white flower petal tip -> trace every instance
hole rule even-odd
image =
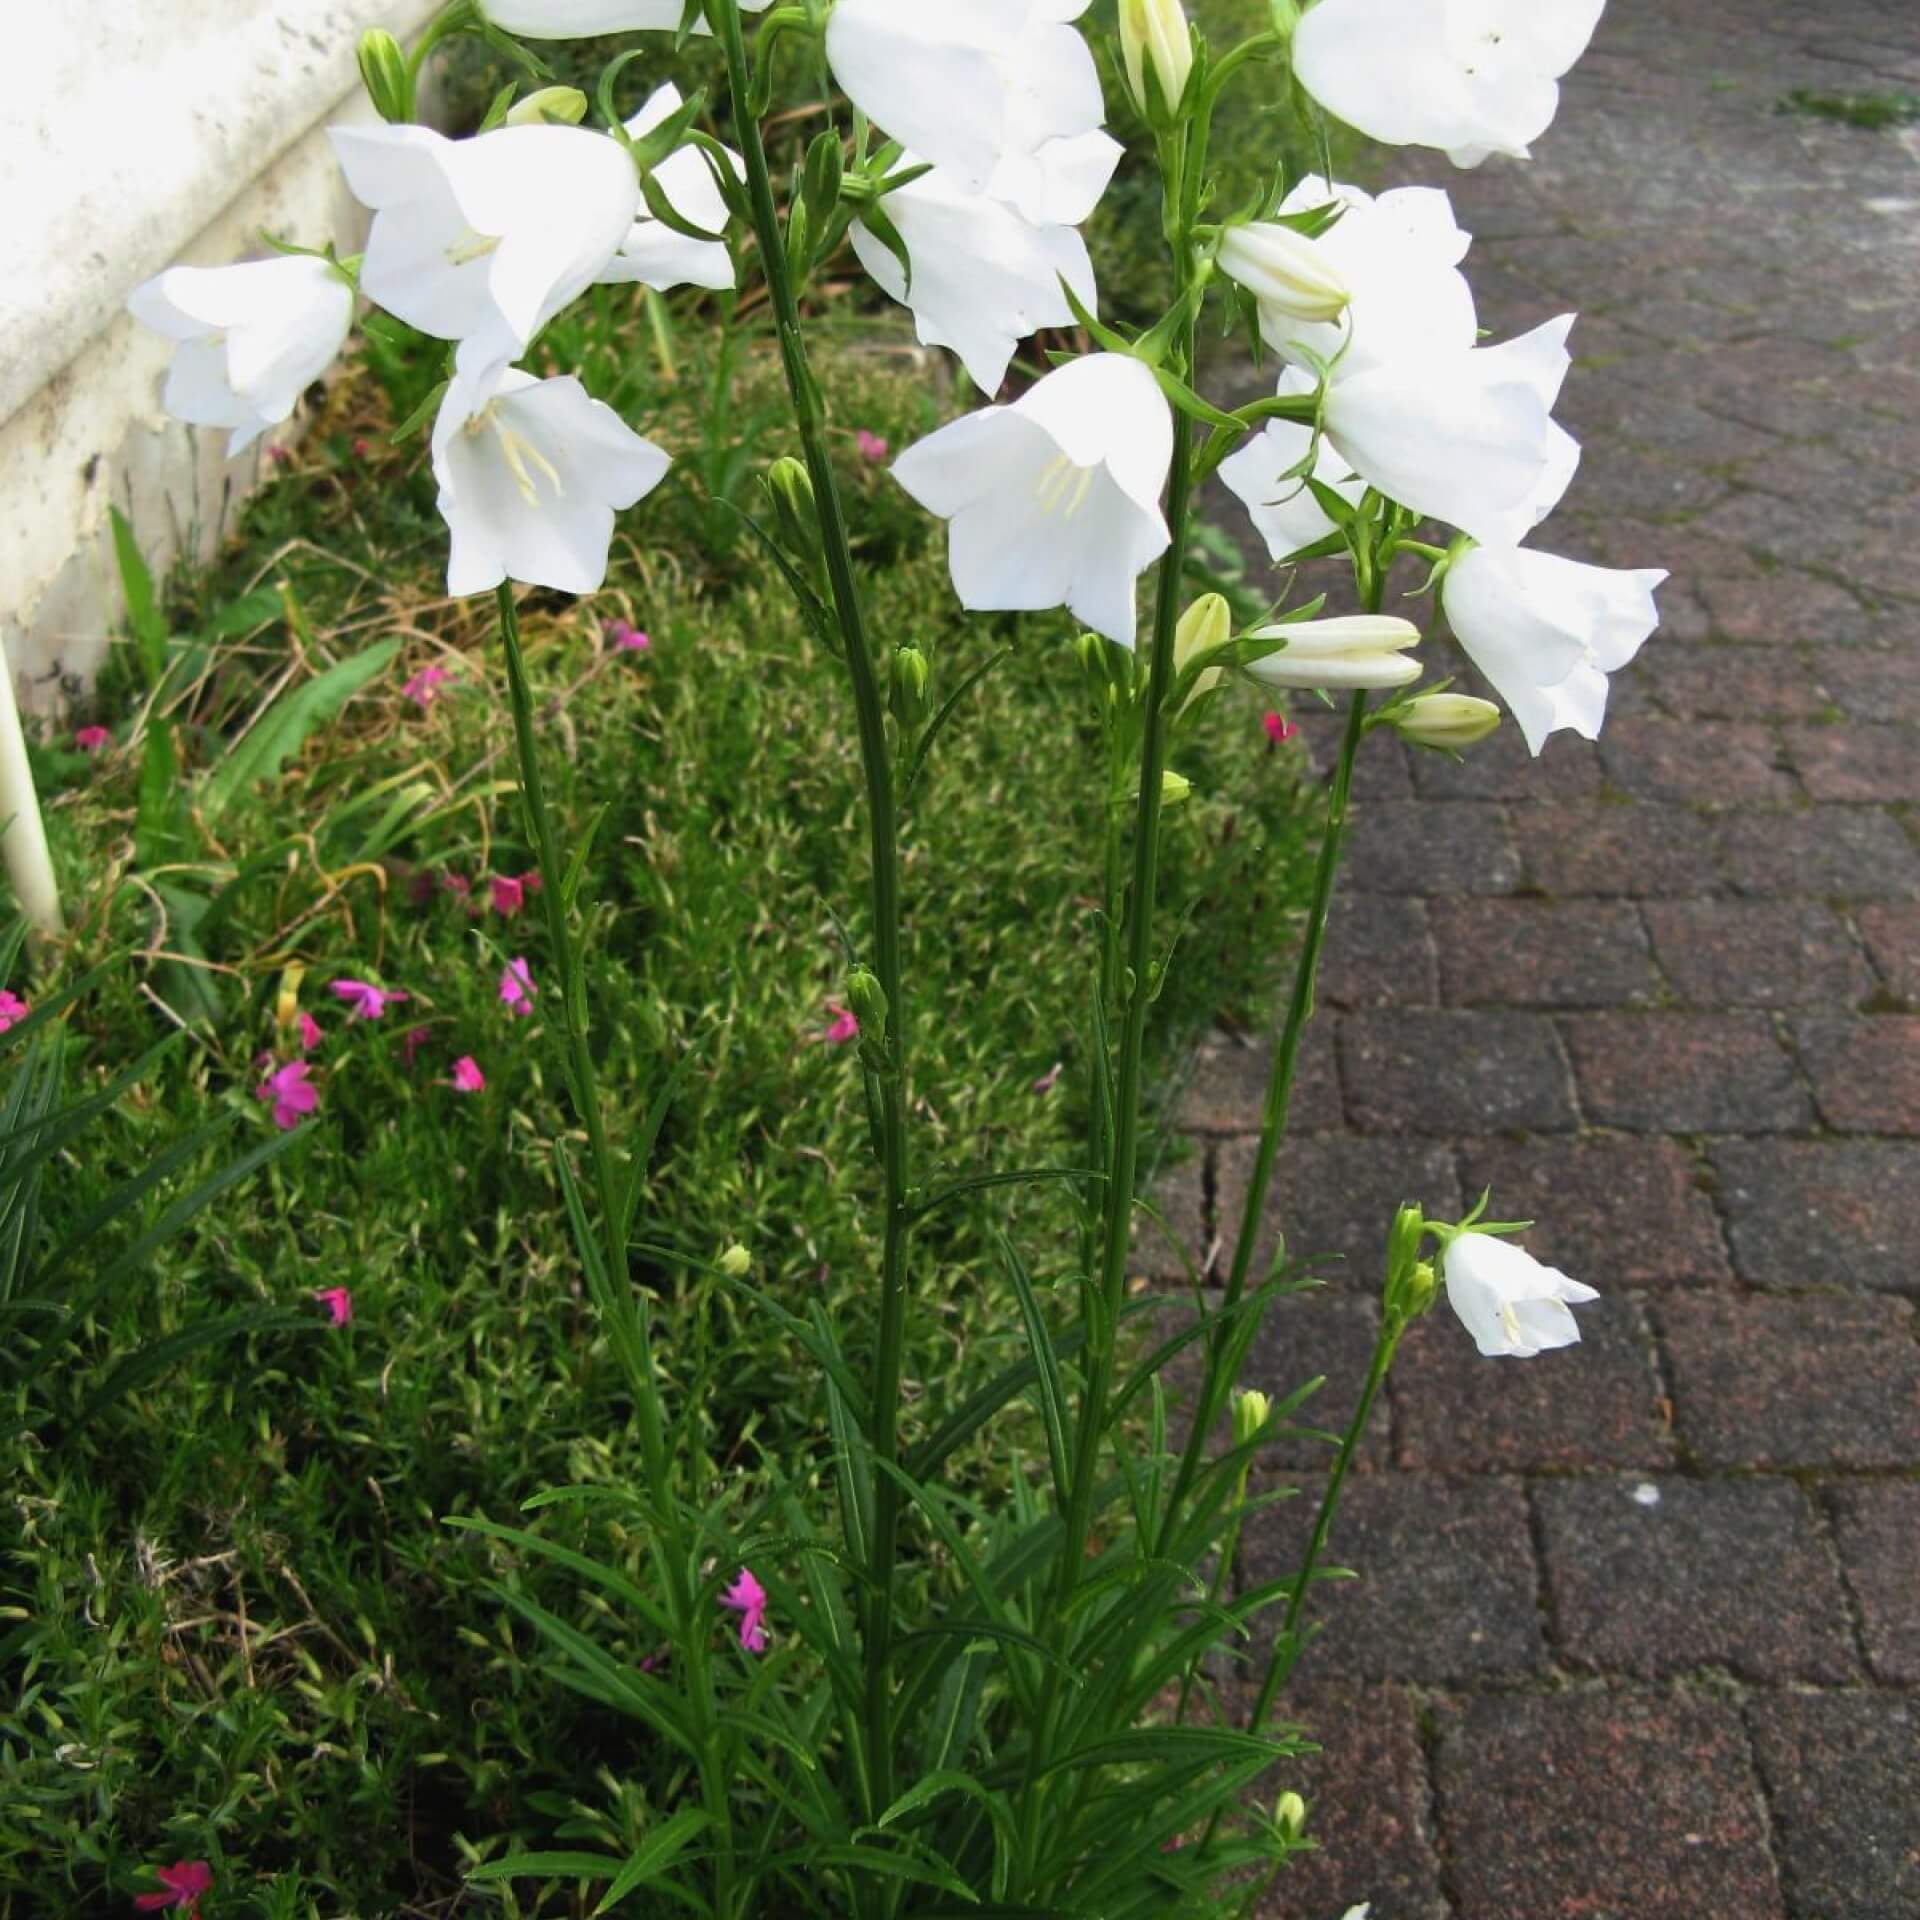
[[[1442,1258],[1442,1274],[1448,1300],[1483,1356],[1525,1358],[1577,1343],[1582,1336],[1570,1307],[1599,1299],[1598,1291],[1540,1262],[1508,1239],[1467,1230],[1449,1241]]]
[[[443,401],[433,435],[433,466],[440,490],[438,505],[451,533],[448,592],[463,595],[488,591],[507,579],[576,594],[592,593],[604,583],[616,511],[634,505],[662,481],[672,463],[666,453],[627,427],[610,407],[590,397],[573,376],[538,381],[517,368],[458,375]]]
[[[1069,608],[1084,624],[1124,647],[1136,642],[1136,581],[1170,544],[1159,500],[1172,462],[1172,412],[1151,371],[1128,355],[1097,354],[1067,363],[1045,377],[1013,406],[982,408],[908,448],[891,469],[903,488],[928,510],[950,522],[948,562],[962,606],[975,611]]]
[[[733,288],[738,278],[732,253],[723,239],[701,240],[680,232],[652,216],[642,204],[627,236],[597,277],[600,284],[643,284],[663,293],[687,284],[715,291]],[[702,151],[684,146],[670,154],[653,171],[654,182],[674,211],[691,225],[711,234],[723,235],[730,217],[726,200]],[[669,119],[684,104],[680,90],[669,82],[657,89],[626,125],[627,134],[638,140]],[[744,160],[730,149],[723,149],[736,176],[745,178]]]
[[[1442,584],[1442,604],[1457,639],[1515,717],[1532,753],[1537,756],[1552,732],[1568,728],[1591,740],[1598,737],[1605,719],[1610,674],[1629,664],[1659,625],[1655,592],[1668,576],[1661,570],[1610,570],[1527,549],[1483,546],[1453,560]]]

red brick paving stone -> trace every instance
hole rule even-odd
[[[1457,1218],[1464,1207],[1451,1149],[1447,1144],[1403,1137],[1370,1138],[1339,1134],[1290,1137],[1281,1148],[1253,1271],[1264,1277],[1283,1231],[1290,1257],[1337,1262],[1314,1270],[1335,1288],[1378,1293],[1388,1232],[1400,1203],[1413,1202],[1441,1218]],[[1226,1236],[1238,1232],[1256,1145],[1251,1139],[1221,1142],[1216,1163],[1217,1216]]]
[[[1832,699],[1853,719],[1868,722],[1920,725],[1920,651],[1909,647],[1888,650],[1857,648],[1822,649],[1814,664],[1815,677]]]
[[[1432,920],[1446,1002],[1453,1006],[1538,1007],[1596,1007],[1651,1002],[1660,988],[1637,908],[1626,902],[1450,899],[1433,902]]]
[[[1498,732],[1459,759],[1423,750],[1412,756],[1413,783],[1422,797],[1445,800],[1574,801],[1590,799],[1601,787],[1600,765],[1590,744],[1568,733],[1555,734],[1538,759],[1530,755],[1517,729],[1508,721]]]
[[[1217,1030],[1198,1047],[1187,1084],[1177,1107],[1176,1124],[1185,1131],[1212,1134],[1257,1133],[1260,1129],[1273,1058],[1271,1043]],[[1344,1120],[1330,1020],[1311,1024],[1302,1040],[1290,1108],[1290,1127],[1302,1131],[1338,1128]]]
[[[1290,1688],[1277,1705],[1276,1720],[1302,1726],[1321,1751],[1287,1762],[1260,1784],[1269,1797],[1290,1789],[1301,1793],[1308,1803],[1308,1834],[1318,1849],[1295,1857],[1255,1912],[1259,1920],[1335,1920],[1352,1906],[1371,1900],[1379,1920],[1450,1920],[1426,1823],[1427,1790],[1418,1729],[1418,1705],[1404,1688],[1389,1686],[1338,1687],[1323,1685]]]
[[[1653,697],[1670,716],[1683,720],[1707,718],[1738,721],[1819,719],[1827,703],[1815,675],[1795,648],[1723,645],[1664,650],[1644,657],[1646,675]]]
[[[1800,1680],[1841,1684],[1859,1677],[1840,1578],[1807,1494],[1790,1480],[1608,1477],[1536,1484],[1532,1493],[1541,1522],[1554,1639],[1563,1662],[1574,1669],[1655,1679],[1715,1667],[1761,1685]]]
[[[1665,1425],[1649,1339],[1632,1301],[1606,1298],[1578,1310],[1583,1336],[1579,1345],[1522,1362],[1485,1359],[1444,1305],[1405,1336],[1388,1385],[1395,1409],[1397,1465],[1408,1468],[1468,1472],[1664,1467],[1672,1462],[1673,1446]]]
[[[1788,811],[1758,811],[1730,816],[1721,828],[1720,845],[1728,876],[1736,890],[1752,895],[1866,898],[1920,894],[1920,851],[1892,815],[1869,807],[1831,805]]]
[[[1349,1014],[1339,1024],[1340,1059],[1351,1121],[1360,1131],[1458,1136],[1517,1128],[1545,1132],[1571,1131],[1576,1123],[1567,1063],[1550,1018],[1525,1013],[1452,1012]]]
[[[1609,1293],[1625,1287],[1721,1284],[1731,1279],[1731,1269],[1702,1169],[1685,1148],[1675,1141],[1604,1135],[1527,1142],[1471,1141],[1462,1144],[1462,1185],[1470,1199],[1490,1189],[1493,1218],[1534,1220],[1524,1242],[1538,1257]]]
[[[1343,1434],[1352,1418],[1370,1368],[1379,1315],[1372,1298],[1318,1294],[1277,1299],[1268,1308],[1241,1375],[1241,1386],[1256,1388],[1278,1401],[1319,1375],[1326,1382],[1297,1412],[1295,1425]],[[1256,1479],[1291,1478],[1294,1470],[1325,1469],[1335,1451],[1328,1443],[1305,1433],[1282,1433],[1258,1455]],[[1389,1449],[1387,1404],[1383,1396],[1377,1403],[1354,1470],[1370,1470],[1386,1465]]]
[[[1740,1132],[1791,1131],[1809,1124],[1814,1108],[1792,1062],[1765,1015],[1650,1012],[1568,1016],[1561,1023],[1573,1062],[1583,1110],[1590,1121],[1640,1132]]]
[[[1354,891],[1408,895],[1454,893],[1497,894],[1511,891],[1519,884],[1520,868],[1504,807],[1481,802],[1369,801],[1354,807],[1341,883]]]
[[[1460,1920],[1784,1920],[1745,1735],[1732,1707],[1671,1693],[1631,1689],[1545,1695],[1487,1694],[1443,1710],[1437,1770],[1441,1846]]]
[[[1334,902],[1321,969],[1319,996],[1322,1005],[1338,1008],[1370,1006],[1433,1006],[1439,998],[1438,972],[1425,901],[1382,894],[1350,893]]]
[[[1724,1297],[1676,1292],[1652,1300],[1649,1310],[1663,1346],[1681,1446],[1702,1465],[1743,1468],[1907,1468],[1920,1461],[1920,1346],[1916,1346],[1913,1312],[1904,1301],[1807,1295]]]
[[[1717,1009],[1854,1005],[1874,990],[1877,979],[1849,929],[1828,907],[1809,903],[1708,900],[1650,902],[1643,908],[1657,959],[1678,998],[1693,1005]]]
[[[1352,1569],[1359,1579],[1321,1581],[1309,1613],[1326,1624],[1305,1655],[1304,1674],[1441,1683],[1538,1673],[1547,1663],[1539,1616],[1537,1579],[1525,1500],[1517,1482],[1487,1477],[1464,1479],[1395,1473],[1349,1477],[1333,1525],[1325,1564]],[[1249,1525],[1242,1544],[1243,1579],[1249,1588],[1297,1572],[1322,1491],[1318,1476],[1302,1476],[1300,1498],[1262,1510]]]
[[[1751,1140],[1716,1142],[1710,1149],[1739,1278],[1766,1288],[1856,1287],[1920,1294],[1920,1145],[1896,1142]]]
[[[1610,780],[1635,799],[1713,807],[1788,804],[1799,791],[1791,774],[1783,769],[1774,736],[1762,725],[1724,722],[1688,722],[1630,716],[1604,730],[1599,748]]]
[[[1713,892],[1724,884],[1711,822],[1692,809],[1639,803],[1572,807],[1530,806],[1515,808],[1513,826],[1528,886],[1552,897],[1587,895],[1635,897],[1688,896]]]
[[[1856,918],[1871,957],[1891,995],[1908,1005],[1920,1006],[1920,902],[1863,907]]]
[[[1920,1908],[1920,1704],[1908,1697],[1880,1693],[1794,1694],[1755,1697],[1747,1707],[1757,1762],[1771,1808],[1789,1901],[1794,1920],[1913,1920]]]
[[[1920,1481],[1842,1483],[1828,1489],[1828,1503],[1843,1568],[1859,1610],[1870,1669],[1878,1680],[1897,1685],[1920,1686]]]
[[[1873,725],[1838,725],[1819,727],[1794,726],[1784,730],[1788,750],[1808,792],[1818,801],[1875,802],[1920,801],[1920,729]]]
[[[1866,1018],[1807,1017],[1795,1022],[1795,1038],[1821,1111],[1828,1124],[1841,1131],[1907,1135],[1920,1134],[1920,1016],[1884,1015]]]

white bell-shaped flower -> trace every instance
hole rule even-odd
[[[1442,1274],[1449,1303],[1472,1336],[1481,1355],[1489,1357],[1527,1357],[1577,1343],[1582,1335],[1569,1307],[1599,1299],[1598,1291],[1537,1260],[1522,1248],[1499,1236],[1468,1230],[1451,1238],[1442,1255]]]
[[[557,125],[505,127],[456,142],[418,125],[331,129],[331,138],[353,194],[375,211],[360,277],[363,292],[396,316],[432,336],[461,342],[461,368],[479,372],[517,356],[544,325],[596,280],[631,233],[641,200],[633,164],[618,142],[603,134]]]
[[[724,242],[696,240],[653,217],[642,202],[631,231],[597,279],[604,284],[640,283],[664,292],[685,284],[723,290],[737,284],[733,255]],[[652,178],[674,211],[690,224],[712,233],[724,232],[729,216],[726,200],[702,151],[689,145],[673,152],[654,169]],[[684,97],[671,82],[658,88],[625,127],[637,141],[680,110]],[[744,161],[728,148],[728,159],[736,174],[744,178]]]
[[[1248,663],[1244,670],[1267,686],[1284,689],[1342,691],[1386,689],[1409,684],[1421,677],[1421,664],[1410,652],[1421,640],[1419,628],[1396,616],[1357,615],[1275,624],[1255,630],[1251,637],[1286,641],[1284,648]]]
[[[1601,17],[1606,0],[1322,0],[1302,18],[1293,39],[1295,77],[1329,112],[1378,141],[1440,147],[1460,166],[1473,166],[1495,153],[1527,159],[1531,142],[1547,131],[1559,107],[1558,80],[1583,54]]]
[[[1124,647],[1135,643],[1137,578],[1165,551],[1171,537],[1159,503],[1171,464],[1173,433],[1170,407],[1150,369],[1129,356],[1104,352],[1069,362],[1041,380],[1012,406],[984,408],[945,427],[908,449],[894,465],[894,476],[919,503],[950,523],[949,561],[956,592],[969,610],[1037,610],[1065,606],[1088,626]]]
[[[1335,524],[1297,471],[1313,446],[1313,430],[1304,423],[1273,419],[1218,466],[1219,479],[1245,504],[1251,521],[1275,562],[1283,562],[1335,532]],[[1319,443],[1310,477],[1352,505],[1358,506],[1366,487],[1323,435]],[[1278,390],[1283,395],[1312,393],[1316,383],[1310,375],[1290,367],[1281,377]]]
[[[920,341],[956,351],[976,385],[989,397],[998,392],[1018,342],[1042,328],[1072,326],[1075,320],[1062,280],[1089,311],[1097,308],[1094,273],[1084,240],[1072,224],[1035,224],[1012,205],[963,190],[938,167],[886,196],[884,204],[913,265],[910,281],[892,251],[857,220],[850,235],[861,264],[888,295],[912,308]],[[1091,211],[1121,154],[1117,144],[1099,132],[1051,144],[1049,205]]]
[[[678,31],[685,11],[684,0],[482,0],[481,12],[494,25],[523,38],[549,40],[586,38],[632,31]],[[773,0],[738,0],[742,13],[758,13],[771,5]],[[711,32],[704,16],[697,20],[693,32],[703,35]]]
[[[431,443],[439,509],[451,532],[447,590],[456,596],[484,592],[508,579],[576,594],[592,593],[604,583],[616,510],[628,508],[656,487],[671,466],[669,455],[627,427],[614,410],[589,396],[576,377],[537,380],[520,369],[493,368],[455,377],[443,401]]]
[[[1662,570],[1611,570],[1522,549],[1481,546],[1452,561],[1443,580],[1442,603],[1457,639],[1515,716],[1531,751],[1538,756],[1548,735],[1563,728],[1597,739],[1605,718],[1610,674],[1630,663],[1659,622],[1654,592],[1668,576]]]
[[[1035,197],[1042,192],[1035,157],[1048,141],[1090,133],[1103,123],[1104,106],[1097,67],[1074,22],[1092,0],[942,0],[938,5],[896,0],[836,0],[826,28],[826,51],[834,76],[856,106],[887,134],[948,173],[960,190],[1012,201],[1032,220],[1046,218]]]
[[[146,326],[178,343],[163,395],[166,411],[189,425],[230,429],[228,456],[241,452],[268,429],[288,419],[304,390],[335,361],[352,325],[355,294],[343,274],[321,258],[291,255],[219,268],[173,267],[139,287],[128,300],[129,311]]]

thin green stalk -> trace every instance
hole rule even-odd
[[[826,438],[823,404],[808,358],[760,127],[750,111],[740,112],[734,130],[745,163],[755,231],[772,302],[783,366],[813,490],[830,590],[852,686],[868,800],[875,972],[889,1008],[886,1034],[866,1036],[884,1052],[884,1070],[876,1072],[886,1210],[882,1259],[880,1323],[873,1379],[870,1443],[878,1460],[897,1466],[899,1401],[907,1316],[908,1146],[905,1122],[908,1024],[903,989],[897,810],[882,694],[869,648],[844,516]],[[874,1474],[874,1507],[865,1640],[866,1733],[876,1809],[890,1804],[893,1794],[892,1682],[894,1588],[903,1494],[893,1473]],[[738,0],[707,0],[708,19],[724,50],[731,97],[745,110],[751,105],[751,83]]]

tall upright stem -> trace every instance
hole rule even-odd
[[[885,1069],[877,1073],[880,1145],[886,1204],[878,1344],[873,1374],[869,1442],[884,1466],[897,1465],[899,1400],[907,1315],[908,1149],[905,1125],[908,1023],[902,987],[898,821],[883,699],[866,633],[844,516],[826,439],[823,404],[808,359],[760,126],[750,110],[751,83],[738,0],[706,0],[707,17],[724,51],[759,250],[769,289],[784,370],[814,494],[830,590],[851,683],[868,798],[875,972],[888,1004],[888,1031],[867,1037],[884,1053]],[[892,1735],[893,1597],[901,1511],[900,1483],[883,1467],[874,1484],[865,1646],[869,1775],[877,1808],[893,1799]]]

